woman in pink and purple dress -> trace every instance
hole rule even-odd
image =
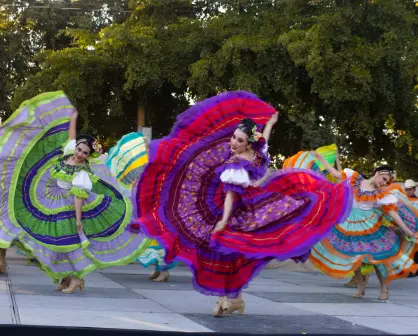
[[[334,225],[344,220],[350,209],[352,195],[346,182],[335,186],[324,177],[307,170],[289,170],[275,172],[257,186],[257,181],[266,174],[269,162],[267,141],[279,115],[273,108],[252,94],[240,91],[224,93],[196,104],[178,117],[170,136],[151,142],[149,162],[139,182],[136,197],[138,212],[142,214],[137,220],[148,236],[158,240],[166,250],[165,262],[184,261],[192,271],[194,288],[206,295],[220,296],[212,315],[221,316],[237,311],[243,314],[245,305],[241,292],[271,259],[305,261],[309,257],[311,247],[327,235]],[[263,135],[258,131],[264,126]]]

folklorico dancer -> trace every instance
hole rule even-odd
[[[404,183],[403,188],[399,187],[395,184],[391,191],[398,199],[399,214],[401,218],[405,221],[405,223],[412,231],[417,232],[418,230],[418,198],[416,194],[416,188],[417,184],[411,179],[407,179]],[[414,258],[414,262],[418,265],[418,253],[415,253]],[[416,273],[410,273],[410,277],[418,275]]]
[[[327,170],[337,179],[349,181],[354,193],[353,208],[348,218],[333,228],[330,235],[314,246],[310,256],[312,263],[327,275],[337,278],[346,278],[355,273],[358,290],[353,296],[359,299],[365,295],[365,285],[361,275],[360,266],[364,263],[374,265],[380,284],[380,291],[379,300],[387,300],[389,296],[388,285],[392,280],[408,276],[409,272],[415,272],[418,268],[413,259],[417,247],[416,242],[417,233],[408,228],[397,212],[397,199],[386,187],[395,179],[395,171],[387,165],[376,168],[372,178],[366,179],[357,172],[350,169],[338,171],[327,162],[317,153],[313,153],[318,160],[325,165]],[[383,224],[383,218],[386,213],[408,238],[397,234],[394,229]]]
[[[410,230],[414,232],[418,232],[418,198],[415,194],[416,188],[416,183],[412,180],[409,179],[405,181],[403,189],[399,183],[392,183],[387,190],[388,190],[397,197],[398,201],[397,205],[398,207],[398,214]],[[361,267],[361,272],[364,278],[368,279],[369,275],[370,274],[374,273],[374,267],[371,265],[367,265],[363,264]],[[399,233],[397,226],[392,224],[392,219],[384,217],[383,220],[383,224],[393,228]],[[345,284],[346,287],[357,287],[356,277],[353,277],[348,284]],[[417,264],[418,253],[415,253],[414,262]],[[410,273],[409,277],[415,276],[417,273]]]
[[[96,269],[132,263],[145,249],[143,236],[130,233],[127,229],[132,219],[132,204],[128,193],[110,173],[106,166],[97,159],[101,153],[101,146],[91,135],[76,135],[76,124],[78,113],[62,91],[45,93],[25,102],[21,106],[0,128],[0,163],[2,167],[0,189],[1,196],[0,213],[0,248],[6,249],[15,244],[26,253],[27,257],[37,259],[39,267],[56,282],[62,279],[56,290],[69,294],[84,288],[83,277]]]
[[[269,163],[267,142],[278,115],[274,108],[260,100],[253,94],[241,91],[224,93],[196,104],[178,117],[170,136],[151,142],[149,163],[139,181],[137,192],[137,211],[143,215],[136,221],[147,235],[158,240],[166,249],[166,262],[184,261],[192,271],[194,288],[206,295],[221,296],[213,312],[213,316],[222,316],[237,311],[243,314],[245,306],[241,292],[271,259],[306,261],[313,246],[329,233],[333,226],[345,220],[351,209],[352,191],[347,183],[333,184],[320,174],[307,170],[287,170],[274,172],[260,184],[256,186],[257,181],[265,175]],[[261,134],[259,129],[264,125],[264,130]]]

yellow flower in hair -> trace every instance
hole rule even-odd
[[[94,151],[93,156],[95,157],[100,156],[103,152],[102,146],[97,142],[97,140],[92,143],[92,147]]]
[[[262,134],[259,132],[255,132],[253,135],[254,141],[257,142],[258,142],[261,137],[262,137]]]

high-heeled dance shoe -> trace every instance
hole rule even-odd
[[[69,277],[62,279],[58,286],[56,287],[56,291],[62,291],[67,288],[68,288],[71,282],[71,278]]]
[[[363,291],[358,290],[358,291],[351,296],[354,298],[359,298],[359,299],[365,296],[365,289],[361,290]]]
[[[344,284],[344,287],[351,288],[356,288],[358,284],[357,285],[357,281],[355,277],[353,277],[348,283]],[[369,280],[369,275],[362,275],[365,288],[366,287],[367,287]]]
[[[215,317],[223,317],[226,310],[228,307],[228,301],[230,301],[226,298],[220,298],[217,302],[217,303],[212,313],[212,316]]]
[[[71,294],[75,293],[78,289],[81,291],[85,290],[84,289],[84,280],[81,280],[76,278],[72,278],[69,286],[68,287],[68,288],[62,290],[63,293],[67,294]]]
[[[243,315],[245,310],[245,302],[241,299],[237,300],[229,300],[229,301],[225,310],[224,311],[224,315],[229,315],[236,311],[239,313],[237,314]]]
[[[389,300],[389,289],[387,289],[382,291],[381,291],[379,296],[378,299],[378,300],[382,301],[386,301]]]
[[[357,282],[354,276],[350,281],[344,284],[344,287],[350,288],[354,288],[357,287]]]
[[[148,277],[149,280],[153,280],[157,278],[159,276],[161,272],[157,271],[156,270],[153,274]]]
[[[155,279],[152,280],[155,282],[167,282],[170,276],[170,273],[166,271],[161,272]]]

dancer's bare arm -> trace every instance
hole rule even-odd
[[[410,230],[403,221],[399,215],[395,210],[390,210],[388,213],[388,214],[394,221],[397,226],[404,232],[406,236],[413,238],[418,238],[418,233],[415,233]]]
[[[266,141],[267,143],[270,137],[273,126],[277,123],[278,119],[278,112],[275,112],[277,113],[273,114],[269,121],[266,124],[263,131],[263,136]]]
[[[69,129],[69,137],[68,135],[69,140],[72,140],[76,139],[77,136],[76,127],[78,115],[78,113],[76,109],[74,109],[71,117]]]
[[[236,193],[230,190],[228,191],[227,191],[224,203],[224,209],[222,218],[216,225],[213,231],[213,233],[223,230],[227,224],[229,219],[232,212],[233,205],[235,194]]]
[[[343,169],[341,165],[340,157],[339,152],[337,147],[336,156],[336,166],[338,171],[342,171]]]
[[[76,215],[77,228],[79,232],[81,232],[83,228],[82,223],[82,213],[83,199],[76,196],[74,196],[74,200]]]
[[[313,156],[318,160],[325,166],[327,170],[331,175],[337,179],[342,180],[343,180],[343,177],[340,171],[339,171],[329,164],[321,155],[314,151],[312,151]]]
[[[232,212],[232,210],[235,194],[233,191],[228,191],[226,194],[225,200],[224,203],[224,210],[223,214],[222,221],[228,222],[230,216]]]

